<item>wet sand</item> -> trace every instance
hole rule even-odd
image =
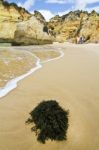
[[[0,150],[98,150],[99,148],[99,88],[99,45],[90,44],[88,45],[83,45],[61,44],[55,44],[54,47],[58,49],[63,50],[64,54],[65,54],[63,58],[56,60],[43,64],[43,68],[37,71],[26,78],[19,82],[18,87],[6,96],[0,99]],[[67,136],[68,140],[61,142],[53,142],[49,141],[44,145],[37,142],[35,134],[30,130],[32,126],[24,124],[29,116],[29,112],[42,100],[47,100],[49,99],[56,99],[64,109],[69,109],[69,127]]]
[[[50,61],[54,59],[58,59],[64,55],[62,51],[50,50],[45,50],[45,48],[37,50],[31,49],[29,49],[29,47],[25,50],[21,50],[20,47],[14,48],[10,47],[2,48],[4,47],[0,48],[0,98],[6,95],[12,90],[17,87],[17,83],[21,80],[33,73],[37,70],[41,68],[43,63]]]
[[[32,55],[30,54],[32,53],[27,53],[27,51],[21,51],[2,48],[0,51],[0,88],[3,88],[7,83],[8,82],[13,79],[24,74],[30,70],[32,68],[36,66],[37,59]]]
[[[41,63],[44,62],[48,61],[48,60],[56,58],[60,56],[60,52],[53,50],[55,51],[49,51],[51,50],[47,51],[39,51],[35,50],[37,51],[30,51],[33,53],[39,58],[40,58]]]

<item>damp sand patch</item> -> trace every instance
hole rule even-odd
[[[24,74],[30,70],[32,68],[36,66],[36,61],[37,61],[35,57],[32,57],[34,56],[28,53],[23,51],[11,50],[0,50],[0,88],[4,87],[7,83],[8,81],[13,79]]]
[[[46,62],[55,58],[59,58],[61,54],[61,52],[60,51],[50,50],[30,50],[30,52],[34,54],[39,58],[41,63]]]

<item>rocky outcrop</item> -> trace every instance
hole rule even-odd
[[[26,45],[39,44],[37,45],[41,44],[45,44],[52,43],[52,41],[50,37],[47,33],[48,32],[44,32],[44,24],[42,23],[33,16],[29,19],[30,20],[24,21],[22,22],[17,25],[17,28],[15,32],[14,39],[14,43],[12,44],[17,45]]]
[[[49,35],[45,32],[43,31],[45,19],[44,18],[39,12],[35,11],[33,16],[32,14],[31,14],[23,8],[22,7],[18,7],[17,5],[13,3],[9,3],[3,0],[0,0],[0,42],[10,42],[14,44],[20,45],[22,44],[26,45],[31,44],[36,44],[51,43],[52,41],[50,39]]]
[[[54,17],[48,22],[47,23],[45,19],[40,12],[34,10],[34,14],[30,14],[28,11],[21,7],[19,7],[15,4],[13,3],[9,3],[3,0],[0,0],[0,42],[11,42],[11,43],[19,45],[40,44],[52,43],[52,41],[65,42],[63,41],[76,42],[77,37],[79,37],[83,36],[84,38],[84,42],[92,42],[96,43],[99,42],[99,14],[94,11],[93,12],[89,13],[85,11],[76,11],[72,12],[72,11],[67,14],[60,17],[58,15]]]
[[[23,20],[27,20],[30,16],[31,18],[31,14],[23,8],[17,6],[16,4],[12,3],[9,4],[8,2],[1,0],[0,1],[0,41],[8,42],[9,41],[13,41],[14,35],[14,33],[16,29],[17,23],[22,22]]]
[[[87,42],[90,42],[99,43],[99,15],[94,11],[92,11],[91,15],[90,13],[88,17],[84,18],[83,19],[81,24],[81,28],[79,32],[80,37],[82,34],[85,38],[86,43]]]
[[[40,12],[35,10],[33,15],[42,23],[46,24],[46,21],[44,17]]]
[[[61,16],[56,16],[50,20],[48,24],[48,28],[52,29],[52,31],[55,36],[54,40],[56,41],[63,42],[65,41],[76,42],[76,38],[81,36],[83,36],[85,40],[85,42],[99,42],[99,14],[98,14],[94,11],[93,11],[90,13],[89,13],[85,11],[78,11],[80,10],[72,12],[71,12],[67,14],[60,17]]]

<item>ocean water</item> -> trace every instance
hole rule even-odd
[[[42,67],[43,63],[53,60],[58,59],[63,56],[63,53],[59,51],[48,50],[44,51],[32,50],[20,50],[12,49],[2,48],[4,49],[0,49],[0,97],[2,97],[9,93],[12,90],[17,87],[17,82],[21,80],[29,75]]]
[[[36,59],[35,57],[34,57],[30,54],[25,51],[26,52],[22,51],[12,50],[2,49],[4,50],[0,50],[0,88],[2,88],[6,85],[8,81],[13,79],[21,75],[26,73],[27,72],[32,68],[36,66],[36,64],[35,64],[37,60]]]

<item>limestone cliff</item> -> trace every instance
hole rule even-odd
[[[9,3],[3,0],[0,0],[0,42],[11,42],[11,43],[20,45],[23,44],[25,45],[30,44],[43,44],[43,42],[46,43],[51,43],[50,36],[47,34],[48,33],[43,31],[45,19],[44,18],[39,12],[35,11],[34,14],[35,15],[31,14],[23,8],[22,7],[18,7],[17,5],[13,3]]]
[[[44,17],[40,12],[35,10],[34,13],[34,15],[40,22],[45,24],[46,22],[46,21]]]
[[[17,23],[24,21],[22,20],[27,20],[31,15],[30,13],[23,8],[17,6],[16,4],[12,3],[9,4],[8,2],[1,0],[0,1],[0,41],[6,41],[4,42],[11,41],[12,41],[14,37],[14,33],[16,29]]]
[[[90,15],[86,18],[83,18],[81,24],[81,28],[79,32],[79,35],[83,35],[85,37],[85,41],[88,42],[99,43],[99,14],[98,14],[94,11],[93,10],[91,14],[88,14]]]
[[[47,23],[45,19],[41,13],[37,11],[34,11],[34,14],[30,14],[28,11],[21,7],[19,7],[15,4],[13,3],[9,3],[3,0],[0,0],[0,42],[10,42],[14,44],[20,45],[25,44],[23,45],[36,44],[41,44],[52,43],[52,41],[65,42],[63,41],[76,42],[77,37],[83,36],[86,43],[91,42],[98,43],[99,41],[99,14],[94,11],[90,13],[89,13],[85,11],[76,11],[72,12],[72,11],[67,14],[62,16],[58,16],[58,15],[54,17],[48,22]]]
[[[40,21],[35,18],[35,16],[32,16],[31,18],[26,21],[24,21],[20,23],[18,23],[16,31],[15,30],[14,43],[16,45],[26,45],[39,44],[37,45],[41,44],[45,44],[52,43],[52,41],[50,37],[47,33],[48,32],[44,32],[44,24],[40,22]]]
[[[90,13],[89,13],[85,11],[81,11],[77,10],[79,11],[70,12],[67,14],[60,17],[61,16],[56,16],[50,20],[48,24],[48,28],[52,29],[52,34],[56,36],[55,37],[54,40],[62,42],[66,41],[75,42],[76,42],[77,35],[78,36],[84,36],[85,40],[85,42],[99,42],[99,14],[98,14],[94,11],[93,11]]]

